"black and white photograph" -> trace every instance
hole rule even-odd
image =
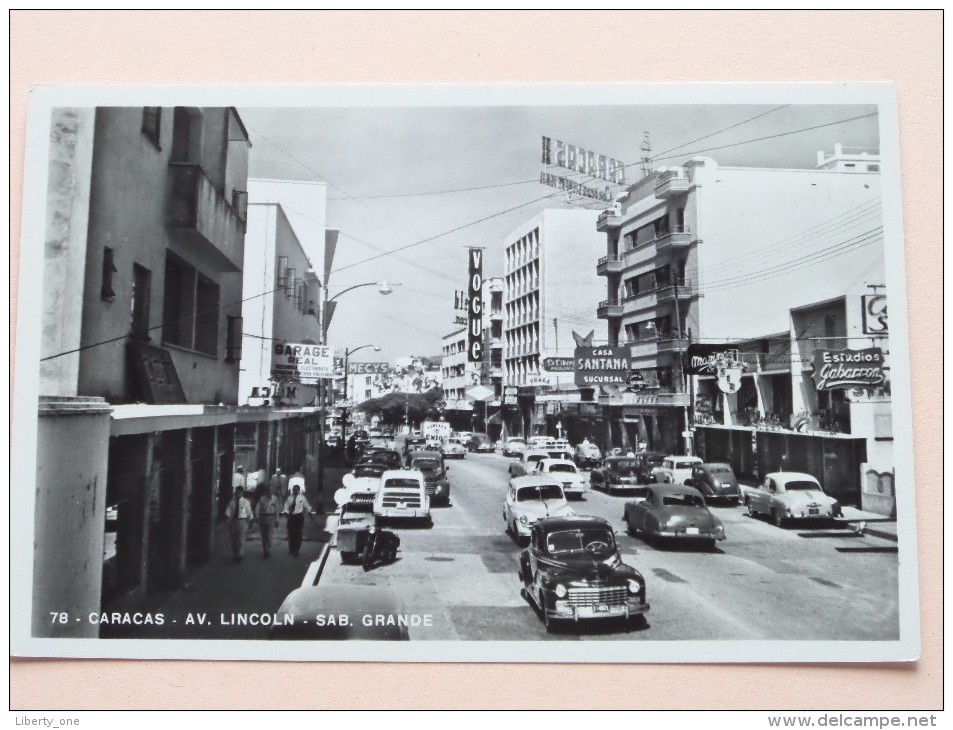
[[[18,308],[11,511],[11,653],[16,656],[289,660],[639,662],[890,662],[916,660],[920,653],[912,425],[895,87],[869,84],[448,85],[283,87],[36,87],[30,104]]]

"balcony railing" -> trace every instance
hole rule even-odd
[[[686,248],[697,241],[692,236],[690,227],[686,226],[674,226],[667,230],[660,231],[655,240],[655,246],[658,251]]]
[[[690,182],[684,170],[679,168],[673,170],[669,170],[659,173],[656,183],[654,193],[657,198],[668,198],[686,192],[690,186]]]
[[[606,256],[599,259],[597,263],[597,276],[603,276],[609,274],[620,273],[624,268],[624,261],[622,256]]]
[[[659,302],[673,300],[677,297],[680,300],[686,300],[700,296],[698,287],[689,280],[685,279],[680,279],[670,284],[660,284],[656,290],[656,295]]]
[[[611,317],[620,317],[622,314],[622,303],[616,299],[611,299],[600,302],[597,308],[597,318],[604,319]]]
[[[239,272],[243,268],[245,224],[224,196],[211,182],[202,168],[198,164],[170,163],[169,172],[171,178],[166,210],[166,224],[174,238],[205,264],[218,271]]]
[[[658,352],[680,352],[686,350],[688,345],[688,340],[686,335],[675,332],[663,332],[658,334],[657,343]]]
[[[597,232],[604,232],[611,228],[617,228],[621,226],[622,222],[621,208],[609,208],[601,213],[597,219],[596,226]]]

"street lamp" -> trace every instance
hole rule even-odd
[[[344,377],[343,392],[343,399],[344,403],[342,417],[342,435],[347,426],[348,420],[347,416],[348,410],[347,402],[348,400],[348,379],[349,375],[348,371],[349,357],[356,352],[365,348],[372,347],[375,352],[380,352],[382,348],[377,344],[367,344],[351,349],[345,349],[344,364],[343,373]]]

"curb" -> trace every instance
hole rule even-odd
[[[303,587],[314,586],[318,585],[329,555],[331,548],[330,540],[324,546],[321,553],[315,561],[311,565],[306,573],[301,585]]]

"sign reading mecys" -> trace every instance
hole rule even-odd
[[[600,347],[577,347],[574,351],[574,381],[576,385],[590,387],[598,385],[619,384],[625,383],[630,371],[631,349],[626,346],[604,346]]]
[[[316,384],[320,378],[332,378],[334,369],[334,347],[327,345],[319,345],[300,343],[275,343],[272,349],[272,377],[278,380],[296,382],[304,384]]]
[[[817,390],[831,390],[858,387],[874,387],[882,385],[885,380],[883,351],[879,348],[867,348],[860,350],[815,350],[813,361],[814,371],[813,375]]]

